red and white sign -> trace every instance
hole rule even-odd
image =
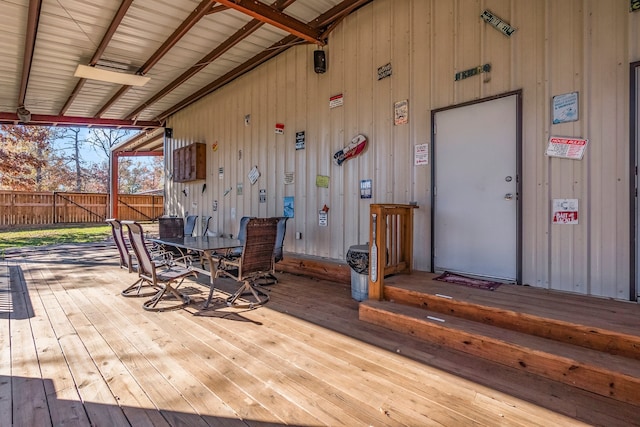
[[[586,147],[588,143],[588,139],[557,137],[550,137],[548,146],[546,152],[546,156],[582,160]]]
[[[553,209],[552,224],[578,224],[578,199],[553,199]]]
[[[278,134],[283,134],[284,132],[285,125],[281,123],[276,123],[275,128],[275,133]]]
[[[330,97],[329,107],[332,108],[338,107],[343,105],[343,100],[344,102],[343,95],[344,94],[340,94]]]

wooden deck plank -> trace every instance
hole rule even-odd
[[[407,360],[392,353],[382,352],[376,347],[355,341],[340,334],[332,334],[328,339],[322,338],[325,334],[318,334],[320,327],[308,323],[288,332],[299,341],[309,340],[312,336],[317,347],[321,347],[329,354],[347,360],[349,365],[361,370],[360,376],[365,380],[372,381],[378,380],[382,389],[399,387],[413,397],[410,399],[420,401],[420,408],[427,412],[431,418],[436,418],[437,412],[427,409],[430,405],[436,408],[440,405],[447,408],[446,416],[451,420],[455,413],[468,415],[453,420],[454,424],[474,421],[488,426],[502,421],[502,411],[494,411],[494,407],[486,405],[475,406],[475,397],[486,393],[496,400],[504,400],[506,396],[465,380],[445,374],[438,370],[426,370],[424,365]],[[519,420],[526,425],[532,425],[531,416]],[[557,414],[546,414],[545,421],[539,425],[548,425],[550,418]],[[566,419],[560,415],[557,421],[567,423]],[[286,316],[277,320],[280,324],[286,322]],[[397,408],[402,406],[397,403],[391,406]],[[510,421],[518,422],[516,417]]]
[[[235,320],[233,311],[226,314],[231,319],[216,319],[225,322],[230,322],[235,326],[224,339],[219,339],[220,325],[211,325],[215,318],[207,317],[195,317],[188,313],[183,314],[183,322],[172,324],[166,324],[160,316],[147,313],[149,320],[157,322],[155,328],[162,328],[170,337],[181,336],[181,345],[196,352],[202,360],[194,365],[208,365],[207,369],[217,374],[207,383],[216,385],[213,390],[222,389],[224,399],[234,405],[240,405],[236,410],[240,412],[246,412],[247,396],[238,395],[234,393],[229,396],[229,388],[237,387],[245,393],[249,393],[253,398],[264,399],[264,395],[268,396],[269,402],[261,402],[275,413],[279,413],[290,422],[302,424],[310,423],[314,425],[318,424],[318,420],[315,416],[311,418],[300,413],[301,410],[308,413],[301,404],[287,404],[287,401],[273,402],[275,395],[280,395],[287,400],[293,396],[298,398],[295,393],[285,389],[286,398],[281,392],[274,389],[275,385],[281,386],[281,377],[273,374],[274,366],[281,366],[286,360],[280,360],[278,364],[272,365],[265,364],[255,357],[256,352],[249,353],[243,352],[239,348],[227,343],[226,338],[236,339],[244,327]],[[123,316],[131,315],[140,316],[135,310],[120,314]],[[199,334],[198,338],[188,339],[197,328]],[[259,381],[262,371],[267,378],[263,381]],[[201,373],[205,378],[211,376],[210,372]],[[206,288],[202,287],[202,294],[206,296]]]
[[[79,309],[70,310],[68,306],[66,310],[77,314],[69,316],[69,320],[73,323],[77,333],[90,355],[101,376],[108,384],[109,388],[130,424],[136,426],[165,426],[169,425],[152,403],[138,383],[134,381],[130,373],[113,351],[108,343],[95,329],[93,324],[86,321],[74,322],[74,317],[79,317]],[[65,304],[70,304],[67,298],[57,297],[61,302],[61,307],[65,310]],[[42,271],[43,275],[49,277],[48,281],[56,280],[49,272]],[[66,276],[60,280],[68,280],[68,276]],[[69,416],[68,412],[63,412],[63,415]],[[64,390],[58,391],[59,397]],[[70,421],[66,419],[65,424]]]
[[[529,286],[507,285],[502,285],[494,291],[486,291],[459,285],[440,282],[434,280],[437,274],[418,272],[409,275],[398,275],[386,278],[384,284],[424,292],[444,294],[468,302],[500,307],[544,317],[572,322],[579,321],[586,325],[611,329],[613,325],[619,333],[637,334],[637,320],[640,315],[640,305],[636,303],[581,295],[565,292],[558,292]],[[594,316],[595,311],[598,315]]]
[[[44,382],[47,399],[53,425],[86,426],[89,422],[85,410],[68,365],[64,354],[56,336],[42,301],[39,297],[37,289],[42,286],[39,280],[35,280],[33,275],[28,272],[30,284],[30,298],[34,313],[32,321],[33,339],[38,353],[40,374]]]
[[[186,286],[195,303],[182,310],[159,313],[144,312],[141,299],[123,298],[118,294],[133,277],[117,267],[115,251],[111,249],[88,252],[70,250],[47,254],[28,254],[23,269],[40,273],[55,301],[41,299],[42,308],[58,304],[49,315],[66,317],[66,322],[50,320],[62,332],[70,325],[83,349],[64,344],[66,351],[88,356],[111,395],[145,393],[138,402],[132,395],[115,403],[88,401],[88,405],[120,406],[125,410],[142,410],[157,414],[164,425],[302,425],[583,425],[573,416],[597,425],[633,425],[638,411],[630,405],[614,405],[607,399],[578,392],[571,395],[570,388],[433,345],[425,344],[358,321],[358,303],[350,299],[350,286],[279,273],[280,283],[269,287],[272,299],[267,305],[251,312],[218,307],[196,314],[209,289],[199,283]],[[248,397],[248,405],[259,404],[243,417],[231,408],[241,408]],[[225,293],[235,289],[236,285],[224,282],[220,287]],[[44,328],[44,323],[33,320],[31,328]],[[41,341],[48,335],[39,332]]]
[[[129,425],[126,416],[118,405],[115,397],[104,381],[81,337],[78,335],[78,331],[72,320],[78,313],[77,308],[65,308],[67,296],[55,278],[44,277],[44,271],[40,269],[38,277],[32,276],[32,280],[40,284],[35,288],[50,321],[57,339],[78,392],[84,404],[84,409],[92,423],[106,425]]]
[[[11,293],[12,307],[10,318],[11,377],[12,390],[11,395],[13,405],[12,418],[14,425],[43,426],[52,425],[48,407],[44,381],[40,375],[38,356],[34,345],[31,324],[32,311],[28,301],[29,295],[22,281],[12,281]]]
[[[11,354],[10,339],[11,335],[10,328],[10,318],[13,308],[10,277],[9,276],[9,267],[5,261],[1,259],[0,264],[0,420],[12,420],[12,387],[11,380],[12,376],[11,367]]]
[[[157,342],[147,339],[148,335],[143,319],[137,318],[132,320],[116,315],[114,301],[125,303],[125,311],[142,311],[141,300],[126,300],[118,294],[111,293],[112,299],[105,301],[108,296],[103,292],[91,292],[97,289],[94,285],[101,282],[99,276],[91,276],[91,286],[67,290],[78,304],[82,304],[83,315],[96,327],[96,334],[107,338],[113,351],[125,364],[136,380],[144,389],[153,403],[158,408],[170,425],[187,425],[191,426],[208,425],[225,425],[221,420],[225,418],[235,418],[235,414],[226,410],[227,417],[208,420],[197,409],[193,401],[197,403],[202,400],[201,393],[189,382],[193,379],[185,372],[177,369],[176,355],[164,357],[166,350]],[[207,400],[206,404],[213,406],[214,402]],[[161,344],[167,337],[158,338]],[[106,317],[102,313],[111,313]],[[114,346],[114,341],[119,344]]]
[[[592,393],[573,388],[560,383],[543,379],[539,376],[523,372],[482,359],[470,358],[463,353],[415,339],[403,334],[363,322],[357,322],[357,310],[358,304],[350,300],[340,306],[324,304],[326,299],[314,299],[322,302],[323,311],[312,310],[312,304],[299,304],[299,285],[283,280],[281,286],[273,288],[273,292],[279,294],[281,298],[272,298],[268,307],[275,307],[279,310],[360,339],[382,348],[402,354],[424,363],[464,377],[483,384],[489,384],[503,392],[541,404],[566,414],[600,425],[628,425],[629,421],[637,418],[635,407],[598,396]],[[328,294],[336,294],[344,292],[341,285],[314,280],[312,288]]]

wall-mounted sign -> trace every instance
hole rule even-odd
[[[576,121],[578,120],[578,92],[569,93],[558,95],[553,97],[553,124],[557,124],[562,123]]]
[[[219,179],[223,179],[224,177],[224,167],[219,167],[218,173],[219,177]]]
[[[387,63],[377,69],[377,79],[380,80],[391,76],[392,74],[392,67],[391,63]]]
[[[324,188],[328,188],[329,186],[329,176],[317,175],[316,180],[316,186],[319,187]]]
[[[251,184],[251,185],[255,184],[259,177],[260,177],[260,173],[257,166],[254,166],[251,170],[248,175],[249,180]]]
[[[484,10],[481,16],[484,21],[491,25],[506,36],[511,36],[517,29],[508,24],[488,10]]]
[[[372,182],[371,178],[366,180],[361,180],[360,183],[360,198],[363,199],[368,199],[372,198]]]
[[[285,125],[282,123],[276,123],[275,128],[275,133],[278,134],[284,134],[284,129]]]
[[[419,144],[414,147],[414,165],[418,166],[419,165],[427,165],[428,163],[428,144]]]
[[[578,199],[553,199],[553,203],[552,224],[578,224]]]
[[[343,105],[343,94],[339,94],[331,97],[330,98],[329,107],[331,108],[335,108]]]
[[[630,0],[630,12],[640,11],[640,0]]]
[[[240,182],[238,183],[237,184],[237,195],[240,196],[243,194],[243,184],[244,183]]]
[[[491,72],[491,64],[485,64],[480,66],[460,72],[455,74],[455,81],[463,80],[463,79],[483,73]]]
[[[327,212],[323,210],[319,210],[318,213],[319,226],[323,227],[327,227],[328,225],[328,212]]]
[[[283,201],[284,205],[283,212],[283,216],[289,218],[293,218],[294,216],[294,197],[292,196],[286,196]]]
[[[285,185],[289,185],[294,184],[294,179],[295,175],[294,172],[285,172],[284,175],[284,183]]]
[[[336,152],[333,157],[334,163],[339,166],[343,164],[347,160],[358,155],[363,152],[366,147],[367,143],[367,139],[363,134],[358,134],[352,139],[348,145],[341,149]]]
[[[394,125],[400,125],[408,123],[408,100],[402,100],[404,101],[399,101],[394,104]]]
[[[259,203],[266,203],[266,189],[260,189],[259,192]]]
[[[557,137],[550,137],[548,146],[546,151],[546,155],[552,157],[557,157],[578,160],[582,159],[588,143],[588,139]]]
[[[212,209],[215,213],[218,209],[218,201],[216,200],[214,200],[212,204]]]
[[[300,150],[305,149],[305,131],[299,131],[297,132],[296,133],[295,148],[296,150]]]

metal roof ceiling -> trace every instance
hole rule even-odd
[[[124,127],[150,130],[161,125],[165,118],[170,115],[293,45],[300,43],[324,44],[328,34],[343,17],[372,0],[282,0],[268,1],[246,0],[0,0],[0,9],[4,15],[0,25],[0,124],[19,124]],[[74,77],[78,64],[147,76],[151,79],[145,86],[128,86]]]

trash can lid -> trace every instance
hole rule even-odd
[[[369,244],[352,245],[348,251],[346,256],[346,260],[348,264],[352,269],[358,273],[363,274],[368,273],[369,263]]]

